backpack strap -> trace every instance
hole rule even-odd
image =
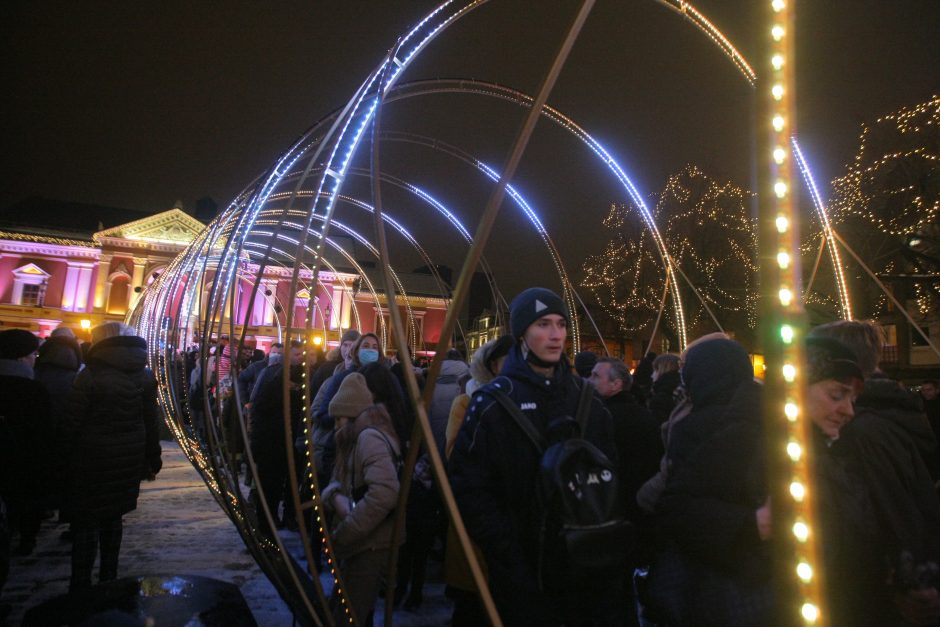
[[[590,408],[594,393],[594,387],[589,381],[581,380],[581,388],[577,410],[576,417],[580,430],[581,436],[584,436],[590,414]]]
[[[494,386],[488,390],[513,419],[523,432],[533,444],[541,456],[547,447],[545,440],[528,417],[524,414],[518,406],[506,392]]]

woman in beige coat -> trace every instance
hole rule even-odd
[[[333,479],[322,494],[324,505],[334,514],[331,529],[333,551],[339,564],[346,597],[359,624],[368,624],[379,591],[382,575],[387,569],[394,530],[394,514],[399,491],[400,446],[389,414],[382,405],[375,405],[364,377],[357,372],[345,377],[329,406],[330,415],[336,418],[335,426],[337,455]],[[336,603],[334,613],[338,625],[346,622],[343,604]]]

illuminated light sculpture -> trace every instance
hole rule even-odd
[[[420,51],[452,24],[486,2],[476,1],[442,3],[403,37],[342,109],[303,135],[265,173],[249,185],[148,288],[129,317],[147,339],[159,387],[159,402],[182,449],[205,479],[210,491],[238,528],[249,550],[298,616],[313,624],[331,624],[327,593],[313,565],[319,546],[311,545],[308,523],[319,526],[330,578],[349,622],[354,623],[324,521],[314,465],[306,460],[303,478],[290,473],[292,497],[301,531],[302,551],[290,552],[279,534],[261,534],[263,526],[273,526],[274,515],[262,501],[262,521],[257,520],[238,477],[235,444],[248,439],[239,390],[233,389],[234,433],[224,433],[216,419],[225,409],[222,395],[189,399],[189,387],[176,356],[191,341],[229,335],[234,347],[244,343],[254,302],[267,297],[260,284],[273,271],[289,279],[281,333],[307,343],[342,330],[313,327],[314,311],[326,322],[316,297],[332,267],[327,256],[335,253],[350,263],[355,258],[328,236],[333,224],[379,255],[395,339],[403,349],[409,343],[396,301],[403,288],[389,260],[386,224],[411,243],[401,222],[386,217],[380,198],[381,185],[391,181],[379,166],[381,106],[396,97],[396,83]],[[787,317],[774,341],[784,347],[785,358],[777,363],[771,353],[769,378],[785,382],[780,395],[770,394],[774,410],[788,430],[783,445],[791,467],[779,476],[799,509],[786,527],[803,550],[787,572],[802,584],[798,615],[818,622],[824,614],[812,592],[819,589],[819,570],[813,550],[815,517],[809,508],[814,491],[807,478],[799,374],[799,270],[789,155],[780,151],[791,131],[793,81],[781,81],[766,89],[768,98],[777,104],[769,121],[778,141],[766,153],[775,169],[769,187],[775,208],[768,220],[776,265],[769,285]],[[537,217],[510,183],[536,121],[544,114],[579,137],[615,173],[636,205],[644,208],[641,197],[609,152],[569,119],[546,107],[545,102],[593,2],[585,1],[536,97],[511,95],[530,111],[502,171],[497,171],[474,159],[472,164],[496,184],[477,231],[470,238],[470,253],[457,284],[425,392],[427,402],[460,306],[505,193],[520,205],[540,232],[548,236]],[[342,192],[348,178],[360,172],[352,163],[363,139],[372,131],[372,210],[378,245],[333,217],[338,206],[347,203],[365,210],[367,203]],[[465,550],[491,621],[500,624],[457,511],[436,448],[430,446],[433,471]],[[750,83],[755,74],[727,39],[687,2],[659,2],[684,14],[729,56]],[[398,521],[401,517],[420,438],[430,436],[430,427],[411,371],[405,368],[419,421],[403,479]],[[770,35],[780,45],[769,62],[776,73],[792,72],[792,22],[776,20]],[[199,358],[204,383],[209,382],[207,342],[202,343]],[[304,458],[313,459],[309,419],[303,428]],[[291,466],[295,454],[292,429],[286,428],[284,446]],[[429,201],[452,226],[460,223],[449,209]],[[297,293],[307,294],[302,323],[298,321]],[[250,447],[244,452],[250,474],[258,475]],[[404,183],[412,193],[427,200],[433,197],[412,183]],[[678,292],[674,299],[681,330],[685,327]],[[788,14],[788,3],[774,0],[774,12]],[[668,277],[671,261],[660,240]],[[376,300],[378,289],[367,281],[366,288]],[[303,394],[305,416],[310,398]],[[496,92],[494,86],[471,88]],[[282,392],[289,397],[286,377]]]

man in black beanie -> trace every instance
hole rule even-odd
[[[529,288],[518,295],[510,304],[510,328],[515,341],[498,377],[473,394],[450,461],[450,480],[469,534],[484,553],[491,591],[505,625],[558,625],[578,620],[611,625],[609,612],[617,604],[610,599],[616,588],[597,578],[572,579],[566,569],[567,553],[559,535],[540,542],[544,530],[538,513],[537,492],[541,454],[496,396],[500,390],[506,393],[549,445],[571,438],[569,417],[576,417],[583,381],[572,373],[565,351],[569,314],[564,302],[554,292],[543,288]],[[591,395],[584,438],[603,452],[616,465],[617,461],[610,415],[596,395]]]
[[[0,495],[11,519],[10,529],[18,528],[20,539],[17,553],[24,556],[33,552],[50,483],[51,458],[53,431],[51,424],[49,396],[44,387],[33,379],[33,369],[39,345],[38,337],[25,330],[14,329],[0,332]],[[11,537],[0,538],[0,590],[5,581],[9,560]]]

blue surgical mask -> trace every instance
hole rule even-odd
[[[360,363],[364,365],[365,364],[376,362],[379,358],[379,354],[378,350],[369,348],[361,348],[359,351],[358,356]]]

